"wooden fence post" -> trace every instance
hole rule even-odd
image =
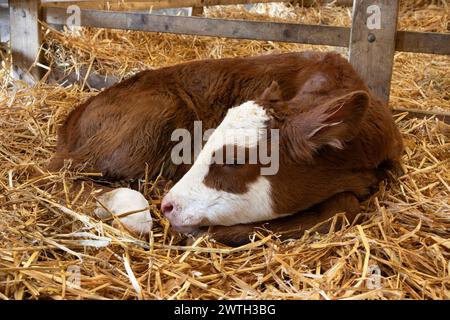
[[[34,64],[40,60],[41,34],[41,28],[39,23],[40,13],[40,0],[9,0],[10,14],[10,41],[13,63],[13,76],[17,79],[23,80],[30,84],[40,79],[42,75],[42,70]]]
[[[372,91],[386,103],[389,101],[390,86],[393,68],[395,50],[399,0],[354,0],[353,9],[353,19],[350,44],[350,62]]]

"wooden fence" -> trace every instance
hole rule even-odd
[[[268,0],[160,0],[154,1],[134,0],[128,2],[140,11],[119,10],[119,1],[85,1],[9,0],[9,8],[3,10],[9,10],[9,22],[14,69],[17,76],[26,80],[39,78],[42,72],[38,66],[41,36],[38,20],[57,26],[65,25],[68,19],[67,6],[75,4],[80,8],[81,26],[155,32],[163,32],[193,35],[276,41],[348,47],[350,51],[350,62],[375,94],[387,102],[389,98],[390,85],[392,74],[394,55],[396,51],[450,55],[450,34],[444,33],[397,31],[397,23],[399,0],[353,0],[353,20],[351,28],[333,26],[220,19],[197,17],[154,15],[141,10],[148,8],[199,7],[213,5],[272,2]],[[107,8],[116,6],[117,12],[97,8]],[[441,113],[439,117],[448,121],[450,116]],[[349,0],[340,0],[344,6]],[[8,24],[4,21],[0,21],[0,26]],[[4,12],[0,11],[0,18],[5,16]],[[331,0],[315,0],[327,2]]]

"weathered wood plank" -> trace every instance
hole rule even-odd
[[[145,13],[115,12],[106,12],[83,9],[81,25],[86,26],[120,29],[127,29],[128,24],[133,25],[133,30],[155,32],[170,32],[184,34],[217,36],[243,39],[266,40],[285,42],[309,43],[342,47],[348,47],[350,36],[350,28],[344,27],[314,26],[310,25],[278,23],[232,20],[180,17],[155,17]],[[450,54],[450,34],[401,31],[397,31],[396,51],[417,52],[440,54]],[[67,16],[65,9],[56,7],[44,8],[44,20],[50,24],[60,25],[65,24]],[[202,29],[206,26],[212,29],[208,30]],[[271,30],[270,34],[266,35],[267,29]]]
[[[149,1],[145,0],[136,1],[138,0],[124,1],[120,0],[110,1],[112,0],[104,1],[54,1],[42,0],[43,6],[56,6],[67,7],[68,5],[75,4],[84,9],[99,9],[120,10],[125,7],[129,9],[137,9],[139,10],[151,8],[167,8],[190,7],[198,7],[218,5],[250,4],[253,3],[264,3],[273,2],[273,0],[153,0]],[[281,0],[277,2],[288,2],[291,0]]]
[[[433,117],[448,124],[450,124],[450,112],[445,112],[429,110],[410,109],[402,108],[394,108],[393,111],[396,114],[407,113],[407,115],[403,118],[405,119],[418,118],[431,118]]]
[[[366,82],[371,90],[385,102],[389,102],[390,86],[394,59],[396,40],[396,34],[399,0],[359,0],[354,2],[353,11],[353,19],[350,44],[350,62],[359,74]]]
[[[40,25],[38,21],[40,10],[40,5],[38,0],[9,0],[10,14],[10,40],[13,63],[13,76],[18,79],[23,80],[31,84],[40,79],[42,75],[42,70],[38,67],[34,66],[34,62],[40,60],[41,34]]]
[[[428,53],[435,54],[450,55],[450,34],[426,32],[397,31],[396,48],[397,51],[402,51],[418,53]]]
[[[0,42],[5,42],[9,41],[10,35],[10,30],[9,13],[9,9],[0,7]]]
[[[92,10],[82,10],[81,19],[81,25],[105,28],[159,32],[208,36],[214,36],[243,39],[265,40],[291,42],[315,44],[325,44],[335,46],[348,46],[349,38],[349,32],[343,27],[264,22],[241,20],[234,20],[212,19],[193,17],[160,16],[131,12],[112,12]],[[64,8],[52,8],[44,9],[45,20],[50,24],[60,25],[65,23],[66,16]]]
[[[258,3],[281,2],[287,2],[298,3],[304,6],[327,4],[332,2],[340,6],[351,6],[354,0],[279,0],[273,1],[275,0],[117,0],[93,1],[59,0],[60,1],[46,0],[42,0],[42,4],[54,6],[55,4],[64,5],[76,4],[85,9],[89,8],[92,9],[99,8],[98,6],[106,7],[106,2],[110,6],[114,7],[118,5],[126,4],[132,6],[138,4],[142,6],[152,6],[164,8],[173,7],[195,7],[219,5],[247,4]]]
[[[107,88],[119,82],[120,78],[110,75],[107,76],[99,74],[96,72],[87,68],[88,67],[82,67],[79,71],[79,73],[73,72],[66,74],[62,68],[53,68],[49,76],[48,81],[50,83],[56,83],[63,86],[68,86],[74,84],[82,85],[84,84],[86,88],[96,89],[99,90]]]

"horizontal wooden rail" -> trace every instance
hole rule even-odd
[[[142,13],[105,11],[97,10],[82,10],[81,21],[82,26],[141,31],[174,33],[207,36],[215,36],[231,38],[276,41],[316,44],[326,44],[334,46],[348,46],[349,38],[349,31],[343,27],[337,27],[314,25],[280,23],[239,20],[210,19],[206,18],[156,15]],[[65,24],[67,14],[63,8],[44,8],[44,18],[48,24],[58,25]]]
[[[130,8],[147,8],[152,6],[156,8],[166,8],[189,7],[200,7],[218,5],[252,4],[257,3],[280,2],[295,2],[305,6],[310,6],[318,4],[320,5],[327,4],[332,2],[336,5],[341,6],[352,6],[353,0],[299,0],[295,1],[291,0],[216,0],[124,0],[105,0],[101,1],[85,0],[84,1],[64,0],[55,1],[51,0],[41,0],[42,6],[68,6],[74,4],[78,5],[81,8],[88,9],[111,8],[121,8],[125,5]]]
[[[342,47],[349,47],[350,28],[344,27],[332,27],[328,26],[248,21],[198,18],[192,17],[150,16],[146,13],[114,12],[82,9],[81,24],[87,26],[120,29],[127,29],[143,31],[166,32],[185,34],[226,37],[242,39],[267,40],[283,42],[289,42],[304,43]],[[450,34],[425,32],[397,31],[396,50],[406,52],[440,54],[450,54]],[[67,15],[65,9],[57,7],[44,8],[44,19],[48,24],[62,25],[66,23]],[[7,19],[8,9],[0,9],[5,15],[0,14],[2,31],[2,41],[8,41],[9,20]]]
[[[421,32],[403,31],[397,31],[396,46],[396,51],[412,52],[417,53],[426,53],[448,55],[450,54],[450,33]]]
[[[116,4],[120,3],[125,4],[139,3],[143,3],[151,5],[170,6],[174,5],[178,7],[203,6],[236,4],[257,3],[280,2],[292,2],[292,0],[41,0],[42,4],[69,3],[81,4],[98,3],[102,4],[103,3]]]
[[[141,9],[153,7],[158,8],[168,8],[191,7],[198,7],[218,5],[252,4],[255,3],[266,3],[275,1],[273,0],[152,0],[148,0],[112,1],[74,1],[70,0],[66,1],[61,1],[41,0],[42,5],[45,7],[49,6],[53,7],[57,7],[61,6],[65,7],[74,4],[83,9],[97,9],[108,8],[115,9],[126,6],[135,9]],[[279,2],[288,2],[292,0],[276,0]]]
[[[9,9],[0,7],[0,42],[5,42],[9,41],[10,36],[10,32]]]
[[[81,14],[81,25],[94,27],[153,32],[162,32],[206,36],[214,36],[241,39],[264,40],[282,42],[304,43],[318,45],[327,45],[341,47],[349,47],[350,28],[346,27],[284,23],[266,22],[243,20],[217,19],[194,17],[152,15],[138,12],[122,12],[82,9]],[[408,31],[397,31],[396,51],[450,55],[450,34],[442,33],[416,32]],[[67,17],[66,9],[58,7],[48,7],[43,10],[43,18],[48,24],[59,25],[65,25]]]
[[[444,112],[432,110],[406,109],[408,108],[394,108],[393,111],[396,114],[406,113],[405,119],[418,118],[431,118],[433,117],[447,124],[450,124],[450,112]]]

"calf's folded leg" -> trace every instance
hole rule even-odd
[[[127,188],[120,188],[104,193],[97,198],[97,208],[93,211],[99,218],[104,219],[111,218],[111,214],[117,217],[121,224],[127,229],[138,236],[147,235],[149,234],[152,228],[152,218],[149,209],[149,204],[147,200],[140,192]]]
[[[294,215],[264,222],[243,225],[227,226],[213,226],[206,230],[201,230],[202,234],[208,234],[213,239],[221,243],[232,246],[238,246],[250,242],[250,237],[255,231],[260,230],[264,233],[264,229],[279,235],[281,240],[300,238],[305,232],[318,224],[331,218],[340,212],[344,212],[347,220],[352,223],[360,211],[359,201],[353,193],[345,192],[334,196],[313,208],[313,213],[309,212],[300,212]],[[324,223],[315,230],[320,233],[324,233],[328,232],[332,222]]]
[[[149,209],[149,204],[144,195],[137,191],[127,188],[115,188],[87,180],[74,180],[67,193],[71,195],[71,199],[67,199],[62,195],[58,202],[62,205],[67,206],[67,200],[72,202],[76,198],[77,203],[87,203],[86,210],[92,210],[93,214],[103,221],[114,224],[119,223],[126,229],[137,236],[144,236],[149,234],[152,228],[152,218]],[[48,182],[43,180],[37,182],[36,186],[45,189]],[[64,190],[62,183],[58,183],[57,189]]]

